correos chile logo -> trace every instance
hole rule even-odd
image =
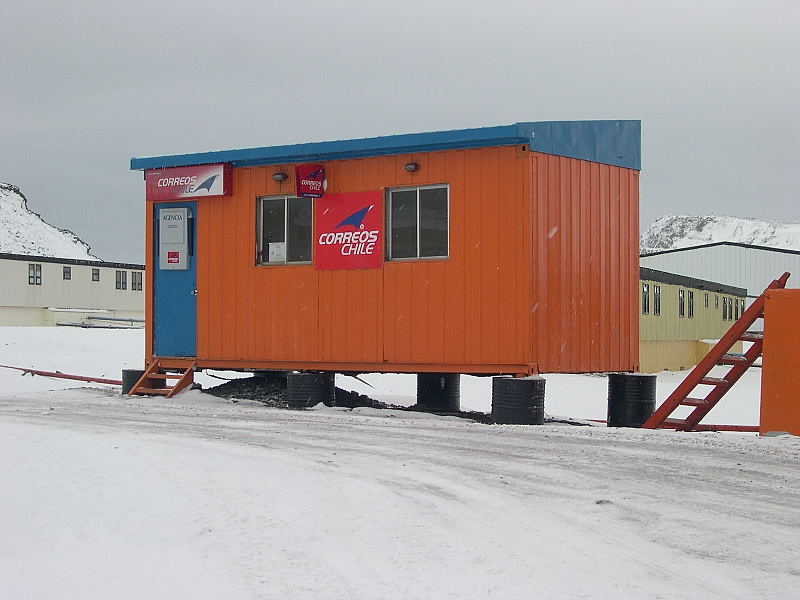
[[[320,168],[309,173],[302,179],[301,184],[313,192],[319,192],[322,190],[325,177],[325,168]]]
[[[210,193],[216,179],[218,175],[211,176],[195,187],[196,176],[191,176],[160,178],[157,182],[157,187],[168,187],[181,186],[179,192],[189,194],[196,193],[201,190],[205,189]]]
[[[374,208],[374,204],[360,209],[342,220],[334,229],[352,227],[352,230],[321,233],[317,242],[321,245],[339,245],[342,256],[361,255],[370,255],[374,253],[379,234],[379,230],[366,230],[363,221],[368,212]]]

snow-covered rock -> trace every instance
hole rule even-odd
[[[90,246],[70,231],[52,226],[44,221],[40,215],[29,210],[27,206],[27,200],[16,186],[6,183],[0,183],[0,253],[88,260],[101,260],[90,253]]]
[[[800,223],[791,223],[768,221],[747,218],[709,215],[705,216],[667,215],[657,219],[642,236],[640,242],[640,252],[643,254],[665,250],[722,242],[742,243],[786,249],[800,250]]]

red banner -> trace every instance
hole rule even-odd
[[[211,196],[227,196],[232,194],[232,170],[230,164],[199,165],[197,166],[156,169],[145,171],[146,191],[146,200],[151,201],[177,200]]]
[[[315,202],[315,269],[320,270],[381,268],[383,260],[383,235],[382,192],[378,191],[328,195]]]
[[[315,198],[322,198],[325,194],[325,169],[323,164],[304,164],[295,167],[296,196],[300,197]]]

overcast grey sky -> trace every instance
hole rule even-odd
[[[205,151],[549,120],[598,119],[642,119],[641,228],[665,213],[721,214],[800,222],[800,82],[800,2],[774,0],[600,1],[322,1],[118,2],[91,0],[75,2],[29,0],[5,4],[0,19],[0,180],[19,185],[31,207],[52,224],[75,231],[103,260],[143,261],[144,187],[141,173],[128,171],[130,157]]]

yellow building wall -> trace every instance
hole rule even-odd
[[[665,370],[686,370],[697,364],[713,345],[714,341],[722,336],[742,313],[744,297],[642,279],[640,283],[640,372],[650,373]],[[723,298],[727,298],[734,305],[732,319],[723,320]],[[648,284],[649,300],[649,311],[643,313],[642,284]],[[660,314],[656,314],[655,291],[657,285],[660,289]],[[680,289],[684,295],[684,316],[679,315]],[[737,342],[730,352],[742,353],[742,342]],[[693,293],[693,316],[689,316],[690,291]],[[734,303],[739,304],[737,314]]]

